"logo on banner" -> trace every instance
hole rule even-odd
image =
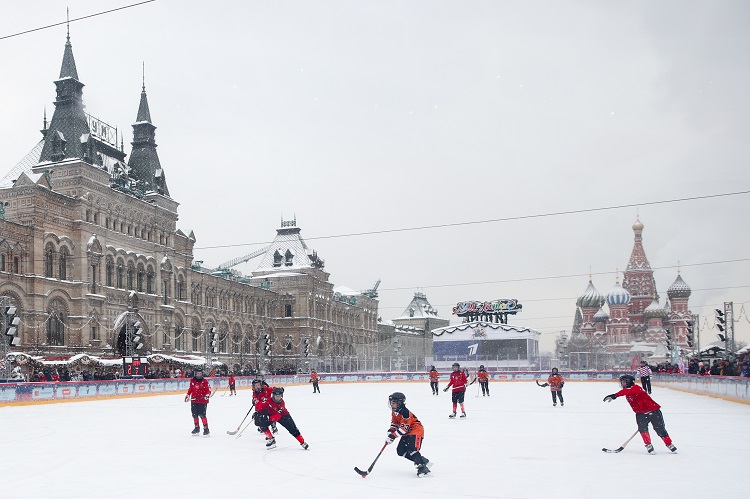
[[[468,347],[469,351],[469,355],[476,355],[479,343],[476,343],[472,345],[469,345]]]

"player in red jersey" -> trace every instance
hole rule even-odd
[[[439,378],[439,374],[435,367],[436,366],[432,366],[428,374],[433,395],[438,395],[439,391],[439,384],[438,386]]]
[[[625,374],[619,377],[621,388],[623,389],[613,394],[607,395],[604,399],[605,402],[610,402],[620,396],[625,396],[631,407],[635,413],[637,425],[647,450],[649,454],[655,454],[648,428],[650,422],[653,426],[654,430],[671,452],[676,452],[677,450],[667,432],[660,406],[639,386],[635,384],[635,378],[631,375]]]
[[[452,364],[453,371],[450,376],[450,380],[444,391],[446,391],[452,387],[452,395],[453,413],[448,417],[452,419],[456,417],[456,412],[457,404],[460,404],[461,411],[462,413],[460,417],[465,419],[466,415],[464,405],[464,400],[468,379],[465,373],[461,371],[460,364],[456,362]]]
[[[264,380],[257,378],[252,381],[252,388],[253,392],[252,399],[252,406],[256,409],[253,417],[258,427],[258,432],[262,433],[263,429],[261,425],[258,425],[258,419],[260,411],[264,409],[271,397],[272,393],[272,389]],[[272,427],[273,434],[277,432],[276,424],[273,422]]]
[[[415,414],[405,407],[406,396],[400,392],[395,392],[389,396],[389,403],[392,413],[391,424],[385,441],[389,444],[394,442],[396,438],[401,437],[397,449],[397,454],[413,462],[417,470],[417,476],[421,477],[429,475],[432,463],[420,453],[422,443],[424,436],[424,430],[423,426]]]
[[[283,398],[284,388],[280,387],[274,387],[270,398],[267,402],[256,405],[256,423],[266,435],[266,449],[269,450],[276,447],[276,442],[269,428],[269,424],[279,422],[291,435],[297,439],[303,449],[307,450],[309,447],[302,436],[285,405]]]
[[[234,374],[230,371],[228,379],[229,384],[230,396],[235,395],[236,397],[236,391],[235,387],[236,387]]]
[[[195,435],[200,432],[199,421],[199,416],[204,427],[203,435],[210,435],[206,414],[207,407],[211,392],[208,381],[204,378],[202,369],[198,368],[194,370],[193,378],[191,378],[189,388],[185,398],[185,402],[191,401],[191,412],[194,423],[194,428],[191,433]]]

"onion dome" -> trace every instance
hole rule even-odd
[[[633,230],[636,231],[642,231],[644,227],[644,226],[640,221],[638,217],[637,217],[636,221],[632,227]]]
[[[609,315],[601,306],[599,309],[593,317],[594,322],[607,322],[609,319]]]
[[[665,314],[665,310],[659,305],[658,298],[654,297],[651,303],[645,308],[643,312],[644,316],[649,317],[663,317]]]
[[[582,295],[578,298],[576,303],[578,307],[587,308],[600,307],[603,302],[604,302],[605,298],[602,294],[597,291],[593,284],[591,280],[589,280],[588,286]]]
[[[667,293],[670,299],[679,298],[688,298],[691,294],[691,289],[684,281],[679,274],[676,279],[668,289]]]
[[[625,289],[620,285],[619,281],[617,281],[614,287],[607,296],[606,299],[607,302],[610,306],[615,305],[628,305],[631,300],[631,294]]]

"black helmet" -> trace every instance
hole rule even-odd
[[[485,366],[484,365],[480,365],[479,368],[480,369],[485,369]]]
[[[624,374],[619,377],[619,379],[622,384],[623,380],[626,384],[626,387],[629,388],[633,386],[635,382],[635,377],[629,374]]]
[[[201,368],[197,368],[195,369],[194,370],[194,376],[197,376],[199,373],[202,377],[203,373],[203,369]]]
[[[452,365],[452,368],[460,368],[460,364],[458,362],[454,362]]]
[[[433,364],[431,367],[431,370],[436,370],[435,366]]]
[[[551,373],[555,373],[559,372],[558,368],[557,367],[553,367],[551,371],[553,372]]]
[[[406,398],[404,394],[400,392],[395,392],[389,396],[389,407],[391,403],[392,402],[396,402],[398,405],[398,409],[402,408],[405,404]]]
[[[252,386],[255,391],[255,385],[258,384],[262,388],[263,383],[262,380],[255,378],[252,382]]]
[[[274,387],[272,391],[272,395],[278,395],[283,396],[284,392],[284,388],[282,387]]]

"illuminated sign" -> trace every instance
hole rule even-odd
[[[460,302],[453,308],[452,313],[461,317],[487,315],[498,315],[515,314],[522,309],[522,305],[515,299],[497,299],[499,300],[481,302],[477,301]]]
[[[125,376],[146,376],[148,373],[148,362],[147,358],[143,357],[123,357],[123,371]]]

